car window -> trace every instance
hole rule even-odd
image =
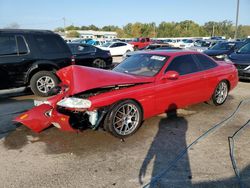
[[[247,43],[247,44],[240,48],[237,52],[237,53],[244,54],[250,54],[250,43]]]
[[[141,42],[144,43],[145,41],[145,39],[141,39]]]
[[[46,53],[60,53],[65,52],[67,48],[65,48],[66,45],[60,40],[58,36],[54,35],[34,35],[34,38],[36,42],[38,47],[41,51],[41,52]]]
[[[124,43],[117,43],[117,47],[126,46],[126,44]]]
[[[118,46],[118,43],[114,43],[109,47],[113,48]]]
[[[17,39],[18,50],[18,54],[21,55],[27,54],[29,52],[26,41],[25,40],[23,36],[17,36],[16,40]]]
[[[150,76],[150,77],[155,75],[161,70],[168,58],[168,56],[157,55],[151,54],[135,54],[131,56],[122,61],[122,63],[121,63],[114,68],[113,70],[117,72],[121,72],[123,73],[136,75],[143,76]]]
[[[16,40],[14,35],[12,36],[0,36],[0,56],[11,55],[17,55],[17,45]]]
[[[188,74],[200,71],[200,70],[196,63],[192,57],[191,55],[181,55],[183,56],[179,56],[175,58],[174,58],[165,71],[165,72],[170,71],[175,71],[182,75]]]
[[[76,49],[76,53],[89,53],[97,51],[96,50],[96,48],[92,46],[88,45],[78,45]]]
[[[201,54],[195,54],[194,56],[196,57],[203,70],[205,70],[213,68],[217,66],[217,65],[214,61],[207,57]]]

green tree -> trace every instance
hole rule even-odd
[[[60,27],[58,27],[53,30],[56,32],[64,32],[64,28]]]
[[[73,31],[68,31],[66,34],[67,37],[78,38],[80,37],[80,35],[77,31],[71,30]]]
[[[73,30],[80,30],[80,27],[75,26],[73,25],[69,25],[71,26],[67,26],[65,29],[66,31]]]

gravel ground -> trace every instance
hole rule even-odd
[[[88,130],[78,134],[60,131],[54,127],[46,130],[39,134],[34,133],[24,126],[16,128],[12,121],[17,114],[33,106],[32,101],[35,97],[27,93],[0,96],[0,177],[1,187],[99,187],[113,187],[126,188],[141,187],[146,184],[154,177],[162,173],[181,151],[210,128],[233,112],[241,100],[250,98],[250,82],[240,82],[236,89],[231,92],[227,101],[224,105],[217,107],[207,104],[198,104],[178,111],[177,116],[163,114],[146,120],[136,134],[122,141],[103,131],[94,131]],[[240,187],[233,170],[229,154],[228,137],[233,135],[250,117],[250,102],[244,104],[234,119],[199,142],[186,153],[173,167],[160,177],[156,183],[149,187]],[[235,139],[235,155],[241,176],[241,182],[250,188],[250,146],[250,125]]]

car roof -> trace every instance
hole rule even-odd
[[[200,52],[189,50],[179,50],[173,49],[175,50],[155,50],[143,52],[141,53],[152,54],[156,55],[171,56],[185,55],[192,54],[201,54]]]
[[[55,33],[49,30],[45,30],[29,29],[0,29],[0,33],[13,33],[28,34],[26,33],[33,34],[53,34]]]

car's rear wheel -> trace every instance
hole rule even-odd
[[[142,110],[141,108],[135,101],[131,100],[125,100],[114,105],[110,111],[107,115],[104,122],[104,129],[108,131],[113,135],[119,138],[124,138],[129,136],[135,133],[140,126],[142,121]]]
[[[33,93],[38,96],[47,97],[49,92],[51,89],[59,84],[59,80],[53,72],[47,71],[40,71],[33,75],[30,81],[30,86]]]
[[[98,59],[100,58],[96,59],[93,61],[93,66],[97,68],[105,68],[106,66],[106,62],[102,59]]]
[[[217,86],[214,92],[212,97],[212,101],[214,105],[222,105],[226,100],[228,96],[229,87],[227,82],[225,81],[221,81]]]

